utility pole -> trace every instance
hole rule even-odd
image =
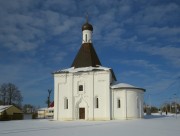
[[[149,102],[150,114],[151,112],[151,102],[150,93],[149,95]]]
[[[170,100],[170,114],[172,110],[171,109],[171,98],[169,98]]]
[[[127,112],[127,90],[125,90],[126,96],[126,121],[127,119],[127,115],[128,117]]]
[[[52,90],[53,89],[48,89],[48,99],[47,104],[49,108],[50,105],[50,97]]]
[[[174,97],[175,101],[175,108],[176,120],[177,118],[177,102],[176,98],[177,100],[176,95],[175,93],[174,95],[175,99]]]

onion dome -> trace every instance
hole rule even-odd
[[[93,31],[93,26],[87,22],[82,26],[82,31],[87,30]]]

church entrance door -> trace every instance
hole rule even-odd
[[[79,119],[85,119],[85,108],[79,108]]]

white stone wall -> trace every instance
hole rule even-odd
[[[112,92],[112,107],[113,111],[112,118],[115,119],[124,119],[139,118],[143,118],[143,103],[144,101],[143,96],[144,92],[142,90],[138,89],[113,89]],[[117,99],[119,99],[120,97],[121,103],[121,107],[119,108],[117,108]]]
[[[87,72],[67,73],[55,74],[54,77],[54,119],[57,120],[78,120],[79,118],[79,108],[85,108],[85,119],[88,120],[110,120],[110,89],[110,85],[111,75],[109,70],[105,71],[95,71]],[[99,101],[99,108],[95,107],[96,102],[95,98],[98,97]],[[68,109],[65,108],[65,99],[68,99]],[[83,85],[83,91],[79,91],[79,85]]]
[[[97,98],[98,96],[99,100],[99,108],[94,108],[94,119],[97,120],[110,120],[110,86],[109,88],[110,84],[110,71],[106,72],[105,70],[104,72],[100,72],[96,74],[95,73],[94,86],[94,98]],[[96,104],[94,99],[94,105]]]
[[[125,90],[119,89],[113,89],[112,92],[112,119],[124,119],[126,115],[125,111],[126,107],[125,98]],[[118,106],[118,100],[120,100],[120,109]]]
[[[134,89],[127,89],[127,118],[142,118],[143,116],[143,92],[142,90]]]
[[[143,97],[144,91],[140,89],[114,89],[110,90],[110,85],[112,78],[111,72],[108,69],[103,71],[91,71],[87,72],[65,73],[55,74],[54,77],[54,120],[79,120],[79,108],[85,108],[85,120],[101,120],[122,119],[139,118],[143,118],[143,101],[144,103]],[[83,91],[79,91],[79,85],[83,85]],[[96,98],[98,98],[99,102],[98,104],[98,108],[96,108]],[[120,107],[118,107],[118,100],[120,100]],[[68,107],[67,109],[66,100],[68,100]]]

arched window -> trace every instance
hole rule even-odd
[[[64,109],[68,109],[68,99],[66,98],[64,98]]]
[[[121,108],[121,103],[120,99],[117,99],[117,108]]]
[[[83,91],[83,85],[79,85],[79,91]]]
[[[97,96],[96,99],[95,98],[96,103],[95,107],[98,108],[99,108],[99,98]]]

